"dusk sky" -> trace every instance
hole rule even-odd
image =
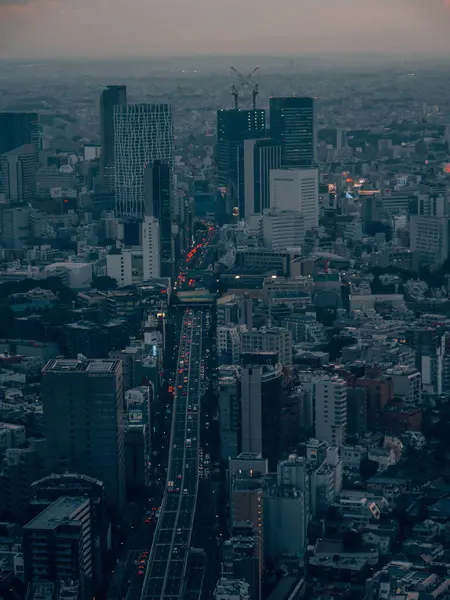
[[[450,0],[79,0],[0,0],[0,58],[31,58],[78,56],[97,58],[111,57],[213,54],[285,54],[345,52],[377,52],[406,54],[410,52],[429,53],[450,52]]]

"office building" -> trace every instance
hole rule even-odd
[[[235,367],[229,367],[227,374],[224,374],[225,369],[221,368],[218,381],[219,385],[219,416],[220,438],[220,451],[222,460],[226,460],[239,454],[240,436],[240,414],[238,385]]]
[[[129,250],[121,248],[112,248],[107,255],[106,260],[106,270],[107,276],[115,280],[118,288],[124,287],[132,285],[133,280],[132,275],[132,254]]]
[[[115,159],[114,154],[115,150],[114,117],[114,106],[126,106],[127,102],[127,93],[126,86],[120,85],[109,86],[102,92],[100,100],[101,153],[100,155],[101,173],[105,187],[109,189],[114,189],[114,171]]]
[[[31,230],[30,226],[32,219],[32,209],[26,206],[21,207],[7,208],[0,211],[1,244],[4,248],[16,250],[21,250],[27,244]]]
[[[404,405],[411,407],[417,407],[421,406],[422,385],[422,377],[420,371],[416,369],[401,365],[396,365],[396,366],[386,371],[386,374],[392,378],[395,399],[402,401]]]
[[[23,527],[24,578],[26,584],[39,582],[78,581],[80,600],[87,600],[92,597],[92,577],[93,573],[92,540],[91,503],[89,498],[62,496]]]
[[[88,476],[69,473],[53,474],[33,482],[31,487],[33,498],[29,506],[30,518],[38,515],[61,497],[68,496],[75,498],[90,499],[92,565],[94,592],[101,585],[107,552],[107,537],[109,524],[107,518],[105,489],[103,483]]]
[[[270,169],[281,169],[281,146],[275,143],[270,139],[264,139],[258,140],[252,139],[244,141],[243,150],[244,158],[243,162],[244,166],[244,203],[245,211],[239,216],[247,218],[251,215],[258,214],[262,214],[266,209],[270,208]]]
[[[278,355],[274,352],[255,352],[251,353],[243,353],[241,360],[241,447],[243,453],[258,453],[268,460],[270,469],[275,469],[279,458],[280,440],[280,413],[282,368],[278,361]]]
[[[258,139],[266,137],[266,114],[264,109],[256,109],[254,110],[219,110],[217,114],[217,146],[216,150],[217,180],[219,186],[231,188],[233,195],[236,199],[240,195],[242,199],[241,211],[245,212],[244,193],[244,182],[243,153],[244,141],[250,139]],[[242,188],[239,194],[238,187]]]
[[[24,145],[31,144],[34,146],[36,155],[40,150],[40,139],[39,118],[37,113],[13,112],[0,112],[0,155],[8,152]]]
[[[5,153],[0,156],[0,192],[3,196],[3,202],[11,206],[30,203],[34,199],[36,191],[36,181],[37,159],[35,148],[31,143],[16,148]]]
[[[342,379],[336,376],[325,377],[315,383],[315,438],[325,441],[334,446],[342,446],[346,440],[347,412],[347,405],[346,382]]]
[[[270,209],[265,212],[261,219],[262,223],[262,235],[264,248],[275,251],[291,248],[299,248],[304,245],[305,231],[305,220],[302,212],[284,210]]]
[[[145,282],[161,276],[161,245],[160,241],[161,235],[160,221],[154,217],[145,216],[142,225],[142,238],[143,260],[143,278]]]
[[[319,180],[318,169],[314,168],[308,169],[279,169],[270,171],[270,208],[273,209],[295,211],[302,213],[305,225],[305,232],[318,227],[319,223]]]
[[[123,432],[124,423],[123,414],[123,396],[122,363],[117,360],[57,360],[50,360],[42,371],[42,393],[44,412],[44,430],[48,448],[49,467],[52,472],[64,472],[69,471],[88,475],[104,483],[109,504],[120,508],[123,504],[125,487]]]
[[[303,97],[280,97],[270,99],[270,135],[274,142],[281,145],[281,154],[282,166],[286,168],[295,168],[314,165],[316,158],[317,135],[315,123],[315,106],[313,98]]]
[[[172,225],[171,178],[171,171],[170,166],[167,162],[163,162],[156,160],[152,164],[147,166],[145,170],[145,215],[158,220],[159,224],[159,250],[160,272],[158,276],[167,277],[174,277],[174,247],[172,231]]]
[[[115,106],[114,111],[115,178],[116,202],[116,215],[123,217],[141,218],[145,215],[146,205],[146,198],[145,171],[148,166],[158,160],[168,164],[171,174],[173,169],[174,153],[174,134],[173,129],[172,106],[168,104],[140,104],[136,105]]]

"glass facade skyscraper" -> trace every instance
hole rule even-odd
[[[127,102],[127,93],[126,86],[120,85],[115,86],[109,86],[102,92],[100,100],[100,117],[101,139],[101,173],[105,186],[110,189],[114,189],[114,106],[125,106]]]
[[[157,160],[161,161],[167,164],[170,170],[169,184],[171,184],[174,156],[174,140],[172,106],[168,104],[136,104],[138,105],[115,106],[114,111],[116,215],[122,217],[142,218],[145,213],[145,174],[146,168]]]
[[[282,149],[282,166],[288,168],[310,166],[315,163],[317,142],[316,137],[314,98],[305,97],[281,97],[270,99],[270,135],[274,142],[280,145]]]

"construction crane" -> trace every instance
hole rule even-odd
[[[252,93],[253,109],[257,108],[256,107],[256,101],[259,94],[259,85],[255,82],[253,78],[255,74],[259,72],[259,66],[257,66],[246,76],[239,72],[235,67],[231,66],[231,70],[236,74],[239,80],[241,89],[250,88],[248,87],[253,86]],[[239,100],[239,91],[235,84],[232,84],[232,94],[234,99],[235,109],[238,110]]]

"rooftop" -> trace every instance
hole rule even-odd
[[[74,513],[90,500],[84,498],[65,496],[63,496],[54,502],[46,509],[24,526],[24,529],[54,530],[62,524],[70,522],[73,518]]]
[[[112,373],[116,371],[120,362],[119,360],[83,359],[85,360],[71,359],[51,359],[45,366],[43,370],[44,374],[49,372],[58,373],[65,373],[69,372],[74,373],[88,372],[103,373]]]

